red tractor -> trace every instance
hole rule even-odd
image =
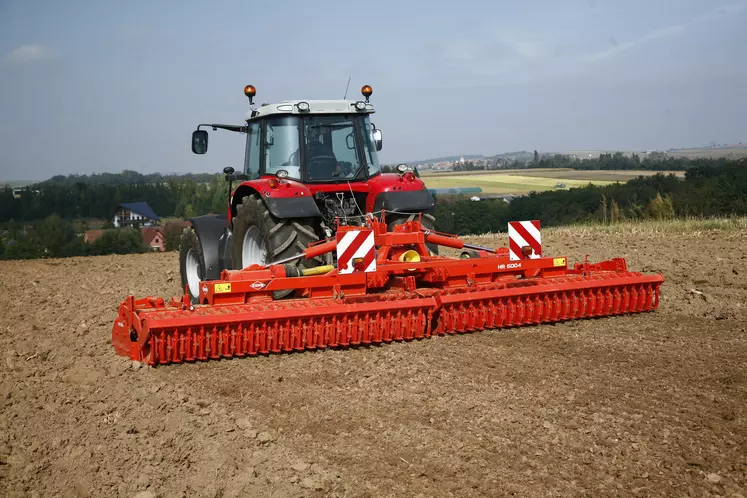
[[[424,183],[405,165],[399,165],[396,173],[382,173],[376,153],[382,148],[382,134],[369,119],[375,110],[369,100],[373,89],[367,85],[362,87],[363,100],[286,101],[254,107],[255,87],[248,85],[243,89],[250,102],[250,111],[245,123],[240,125],[200,124],[192,135],[192,152],[205,155],[208,145],[208,127],[246,134],[246,147],[243,171],[237,174],[230,166],[223,170],[226,180],[230,182],[227,215],[206,215],[190,219],[191,225],[182,236],[180,246],[180,268],[182,285],[196,303],[201,281],[219,279],[222,269],[241,269],[254,264],[266,265],[287,259],[300,253],[311,243],[334,236],[337,224],[365,226],[365,215],[371,213],[380,220],[383,212],[389,229],[422,213],[422,225],[429,230],[434,228],[434,199]],[[306,267],[333,263],[334,254],[312,260],[297,260],[295,264]],[[290,292],[280,292],[274,298],[282,298]],[[240,182],[234,191],[230,186],[233,181]],[[432,252],[437,253],[437,245],[428,245]]]

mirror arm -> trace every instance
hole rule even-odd
[[[200,130],[201,127],[210,127],[214,130],[221,129],[241,133],[247,133],[249,127],[245,125],[237,125],[215,124],[200,124],[197,126],[197,130]]]

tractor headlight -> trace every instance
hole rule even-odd
[[[276,176],[281,179],[289,177],[288,176],[288,172],[285,170],[281,169],[276,172]]]
[[[366,103],[361,101],[357,101],[359,102],[356,102],[355,106],[358,111],[362,111],[366,110]]]
[[[398,164],[396,168],[400,173],[404,173],[410,169],[408,165],[404,164]]]
[[[298,110],[302,112],[306,112],[310,110],[310,106],[308,102],[302,101],[304,102],[299,102],[297,105]]]

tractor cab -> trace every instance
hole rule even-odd
[[[377,152],[382,149],[382,133],[373,123],[370,117],[375,111],[369,100],[372,91],[370,86],[365,86],[362,92],[366,101],[340,100],[304,100],[284,101],[274,104],[263,104],[256,109],[252,103],[245,126],[219,125],[199,125],[193,136],[193,152],[200,154],[207,152],[207,132],[200,127],[222,128],[247,134],[243,174],[237,175],[249,180],[270,176],[294,180],[307,184],[328,184],[365,181],[381,173]],[[256,90],[249,84],[244,90],[251,104]]]

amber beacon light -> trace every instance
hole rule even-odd
[[[372,87],[368,85],[364,85],[361,90],[362,95],[365,97],[367,103],[369,99],[373,92]]]
[[[252,85],[246,85],[244,88],[244,93],[246,97],[250,100],[250,103],[252,103],[253,99],[256,94],[256,88]]]

